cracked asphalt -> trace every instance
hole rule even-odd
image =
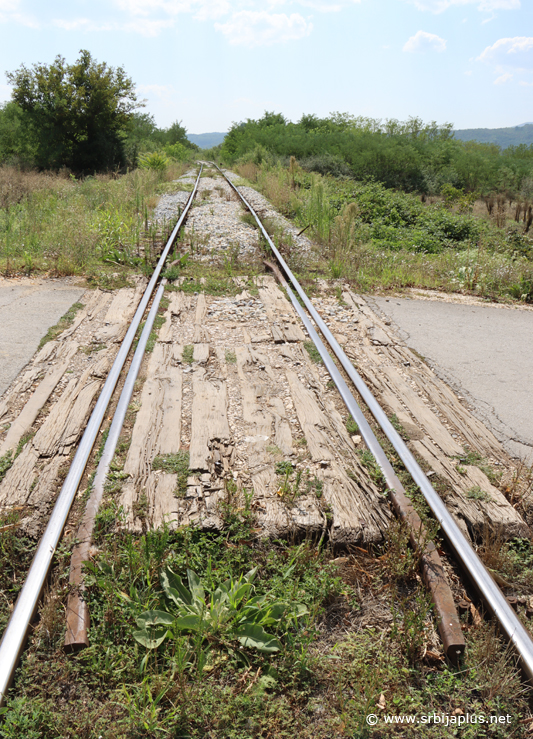
[[[511,456],[533,461],[533,311],[493,306],[487,306],[393,297],[372,297],[368,299],[391,319],[401,337],[408,346],[422,355],[434,370],[471,404],[474,413],[492,430]]]
[[[33,356],[42,337],[81,296],[86,290],[72,284],[72,280],[50,279],[32,279],[28,278],[10,279],[0,278],[0,396],[4,393],[21,370]]]

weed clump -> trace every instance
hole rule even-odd
[[[176,454],[172,454],[163,456],[156,456],[152,463],[152,470],[161,470],[168,473],[177,475],[177,481],[176,494],[180,497],[184,497],[187,491],[187,481],[189,473],[189,451],[180,450]]]
[[[7,453],[0,458],[0,483],[2,481],[12,465],[14,460],[12,451],[8,451]]]
[[[322,359],[318,350],[313,342],[307,341],[304,342],[304,346],[309,355],[310,359],[317,364],[322,364]]]
[[[54,326],[50,327],[45,335],[41,340],[39,344],[38,349],[42,348],[47,343],[54,340],[65,330],[72,324],[78,311],[84,308],[83,303],[75,302]]]

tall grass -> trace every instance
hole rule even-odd
[[[82,274],[103,263],[133,265],[136,259],[146,252],[142,245],[155,238],[154,227],[150,225],[150,217],[163,183],[179,177],[186,169],[186,164],[174,164],[163,172],[152,170],[135,170],[123,176],[110,175],[97,175],[78,181],[67,173],[23,173],[11,167],[0,167],[0,271],[4,274],[20,271],[44,270],[57,274]]]
[[[359,290],[417,287],[471,293],[495,299],[512,298],[533,303],[533,242],[511,222],[506,223],[505,228],[498,228],[492,221],[469,212],[465,214],[434,204],[422,204],[416,197],[369,185],[301,171],[295,178],[293,162],[292,170],[280,166],[245,162],[234,167],[239,174],[253,183],[280,211],[294,220],[315,242],[315,271],[328,277],[349,279]]]

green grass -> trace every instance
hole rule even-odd
[[[168,473],[175,474],[178,476],[176,492],[179,497],[184,497],[187,491],[187,479],[189,475],[189,453],[181,450],[175,454],[155,457],[152,463],[152,470],[161,470]]]
[[[492,499],[489,493],[482,490],[480,486],[474,486],[466,492],[466,497],[473,500],[478,500],[487,502]]]
[[[512,726],[494,726],[490,737],[527,737],[528,702],[512,659],[489,622],[465,623],[466,656],[457,668],[441,659],[431,637],[435,624],[432,608],[417,576],[417,560],[408,546],[405,527],[394,525],[386,542],[377,548],[361,547],[339,565],[328,546],[319,550],[310,542],[296,543],[253,539],[252,522],[221,533],[202,532],[192,527],[173,532],[165,528],[139,536],[114,527],[117,507],[108,501],[99,513],[95,556],[87,567],[86,597],[91,615],[90,647],[69,657],[62,650],[65,586],[58,597],[45,600],[42,613],[8,699],[2,725],[2,737],[94,739],[98,737],[223,737],[233,739],[256,737],[327,739],[339,737],[383,738],[383,725],[369,728],[364,719],[369,713],[383,714],[376,708],[383,694],[387,712],[394,715],[432,713],[511,714]],[[281,649],[269,655],[237,645],[219,632],[216,638],[193,637],[176,630],[156,650],[147,650],[134,639],[137,618],[149,609],[172,608],[163,591],[159,574],[167,567],[186,580],[187,568],[197,573],[206,592],[213,592],[222,581],[238,577],[256,566],[256,595],[306,606],[308,614],[288,624],[271,625]],[[68,579],[68,548],[59,552],[54,576],[58,584]],[[478,727],[463,727],[460,736],[479,739]],[[420,736],[416,727],[403,727],[401,736],[411,739]],[[167,457],[159,468],[171,471],[176,464]],[[4,582],[13,574],[2,570]]]
[[[289,265],[301,275],[345,278],[356,290],[367,291],[413,287],[472,293],[489,299],[533,301],[533,240],[523,232],[523,226],[510,220],[502,228],[486,217],[469,212],[460,212],[455,205],[448,207],[441,202],[423,203],[418,196],[390,190],[378,183],[368,183],[299,171],[297,177],[299,187],[292,189],[290,169],[265,162],[258,167],[247,162],[235,168],[242,173],[250,172],[255,186],[300,228],[308,227],[307,233],[317,244],[313,259],[303,259],[297,251],[288,255]]]
[[[11,467],[14,460],[12,451],[9,451],[0,458],[0,482],[3,480],[8,471]]]
[[[192,364],[193,360],[194,346],[192,345],[186,345],[183,347],[182,358],[182,362],[188,364]]]
[[[487,477],[493,484],[497,484],[498,480],[498,475],[484,457],[478,451],[466,449],[464,453],[455,457],[458,461],[457,470],[463,474],[463,465],[477,466]]]
[[[123,176],[99,175],[78,181],[49,173],[19,173],[8,167],[0,167],[0,181],[8,181],[16,185],[17,193],[16,201],[0,209],[0,272],[11,274],[15,272],[45,272],[57,275],[76,274],[92,275],[94,281],[98,283],[116,279],[113,275],[118,272],[135,270],[152,261],[154,244],[166,235],[161,227],[150,225],[149,218],[158,198],[157,193],[161,183],[161,174],[147,170],[135,170]],[[175,165],[162,175],[172,181],[183,169],[183,165]]]
[[[309,355],[309,356],[314,363],[318,364],[322,364],[322,359],[319,352],[314,343],[310,341],[304,342],[304,346]]]
[[[346,428],[348,432],[350,435],[354,435],[359,433],[359,428],[352,416],[349,416],[349,417],[346,422]]]
[[[41,340],[39,344],[38,349],[42,348],[47,343],[54,340],[65,330],[72,324],[76,316],[76,313],[84,307],[83,303],[75,302],[54,326],[50,327],[45,335]]]

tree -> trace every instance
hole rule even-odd
[[[0,162],[21,165],[32,165],[35,153],[31,138],[24,123],[24,114],[20,107],[14,102],[8,102],[0,106]]]
[[[23,65],[15,71],[6,73],[8,80],[13,86],[12,100],[22,109],[35,145],[35,163],[42,168],[57,168],[65,166],[77,172],[92,172],[123,166],[125,161],[124,138],[135,109],[142,106],[137,101],[133,81],[127,77],[123,68],[108,67],[106,63],[97,63],[88,51],[82,50],[76,64],[67,65],[64,58],[58,55],[52,65],[36,64],[30,69]]]

